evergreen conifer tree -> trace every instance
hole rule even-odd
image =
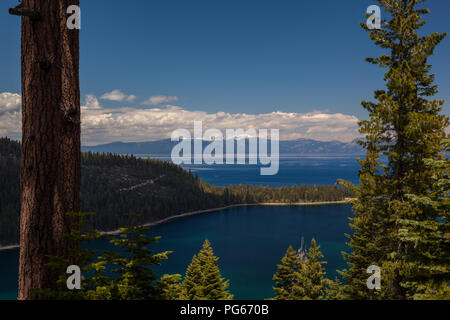
[[[111,237],[110,242],[120,249],[126,252],[123,254],[117,251],[111,252],[104,252],[104,256],[99,259],[100,262],[112,266],[110,272],[118,275],[117,279],[112,278],[110,291],[116,292],[112,298],[119,300],[151,300],[160,299],[160,292],[158,284],[158,275],[152,270],[152,266],[161,265],[162,261],[167,259],[171,251],[155,253],[150,249],[147,246],[158,241],[160,237],[149,238],[145,233],[149,228],[137,226],[118,229],[122,233],[117,237]]]
[[[197,255],[194,255],[191,263],[187,269],[185,278],[182,284],[182,298],[188,300],[233,300],[233,295],[228,291],[229,281],[223,279],[220,273],[218,262],[219,258],[215,256],[209,241],[205,240],[202,248]]]
[[[187,268],[186,272],[185,277],[182,284],[182,300],[203,300],[203,279],[201,267],[200,262],[197,256],[198,255],[194,255],[190,264]]]
[[[277,300],[296,300],[293,290],[295,285],[299,282],[299,273],[301,266],[301,261],[297,253],[290,245],[281,261],[281,264],[277,265],[278,269],[273,278],[277,286],[273,288],[277,295],[274,299]]]
[[[429,165],[429,161],[442,162],[442,142],[449,119],[440,113],[444,102],[429,99],[438,92],[428,59],[446,35],[437,33],[421,36],[417,31],[427,22],[420,19],[430,11],[417,6],[425,0],[378,0],[390,17],[390,21],[382,21],[382,28],[371,30],[362,22],[362,27],[370,32],[370,37],[378,46],[390,52],[375,58],[368,58],[367,61],[388,69],[385,75],[386,89],[375,91],[376,103],[363,101],[362,105],[369,113],[369,120],[360,122],[360,132],[366,136],[361,143],[367,150],[366,158],[360,161],[360,186],[354,187],[358,198],[354,204],[355,217],[351,221],[354,232],[349,243],[354,252],[345,255],[350,267],[343,274],[348,284],[344,290],[348,298],[365,299],[407,299],[420,297],[427,292],[443,292],[449,280],[448,258],[449,254],[448,239],[444,236],[448,223],[448,203],[443,202],[431,206],[430,199],[436,200],[441,189],[436,183],[436,176],[442,176],[442,172],[437,166]],[[371,264],[381,267],[382,285],[381,290],[368,290],[366,285],[367,269]],[[380,161],[380,156],[386,156],[386,161]]]
[[[305,257],[305,259],[301,260],[301,267],[298,276],[298,281],[293,288],[293,293],[297,300],[321,300],[325,298],[327,287],[331,284],[329,280],[325,278],[325,271],[323,266],[326,262],[321,260],[324,256],[320,250],[320,246],[317,244],[315,239],[313,238],[309,249]]]
[[[112,251],[105,250],[101,252],[85,248],[71,252],[71,259],[55,256],[49,256],[49,268],[59,275],[58,288],[55,290],[35,288],[34,292],[42,299],[49,300],[148,300],[171,299],[179,286],[175,283],[180,280],[181,275],[165,275],[158,281],[159,276],[153,272],[152,267],[160,264],[170,255],[170,251],[156,253],[147,246],[158,241],[159,237],[147,237],[146,232],[148,228],[136,226],[132,226],[119,229],[120,234],[109,237],[109,241],[116,249]],[[90,213],[74,213],[72,214],[79,222],[79,226],[64,236],[75,242],[80,242],[88,243],[103,237],[97,230],[86,233],[80,230]],[[66,284],[67,276],[66,272],[67,266],[71,265],[73,261],[80,266],[83,275],[81,286],[81,290],[68,290]]]
[[[333,282],[325,278],[325,272],[323,266],[326,262],[322,261],[323,255],[320,251],[315,239],[312,239],[310,249],[305,253],[301,249],[297,252],[290,246],[287,250],[285,255],[282,259],[281,264],[277,266],[278,269],[273,278],[276,284],[274,291],[278,294],[273,300],[320,300],[325,298],[329,291],[329,287],[333,285]],[[337,293],[333,293],[333,296],[337,296]]]
[[[422,216],[426,213],[429,219],[414,219],[407,216],[399,221],[399,239],[408,248],[414,248],[410,250],[406,250],[402,255],[408,267],[402,285],[411,291],[409,298],[420,299],[450,299],[450,288],[448,284],[450,280],[450,203],[449,199],[450,181],[450,158],[437,159],[429,159],[425,161],[426,168],[432,173],[432,187],[428,193],[422,195],[410,194],[405,195],[407,201],[398,204],[398,210],[407,213],[412,217],[416,215]],[[446,139],[443,143],[447,152],[450,152],[450,140]]]
[[[158,285],[162,301],[163,300],[182,300],[183,296],[182,288],[181,283],[182,276],[179,274],[170,275],[166,274],[161,277],[162,278],[158,281]]]

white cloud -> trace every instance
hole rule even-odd
[[[199,110],[190,111],[177,106],[170,105],[163,108],[156,107],[150,108],[132,108],[128,107],[114,108],[105,108],[101,106],[97,98],[92,95],[87,95],[82,110],[82,141],[84,145],[92,145],[116,141],[133,142],[138,142],[170,138],[171,134],[174,130],[183,128],[193,132],[194,121],[203,121],[203,130],[215,128],[223,132],[227,129],[235,129],[240,128],[246,130],[250,128],[261,129],[280,129],[280,139],[285,140],[307,138],[325,141],[337,140],[344,141],[350,141],[359,136],[358,130],[358,120],[355,116],[338,113],[332,114],[316,111],[308,113],[290,113],[279,111],[261,114],[231,113],[224,112],[210,113]],[[11,110],[4,112],[0,112],[0,136],[8,136],[14,138],[20,138],[21,117],[20,105],[13,108],[10,99],[3,98],[11,95],[0,94],[3,99],[0,105],[0,110]]]
[[[19,94],[4,92],[0,94],[0,136],[7,136],[14,139],[21,139],[21,97]]]
[[[2,92],[4,93],[0,93],[0,112],[5,112],[14,111],[20,109],[21,103],[21,96],[18,94],[6,92]]]
[[[101,107],[97,98],[93,95],[89,95],[91,94],[85,96],[85,105],[81,106],[82,110],[85,109],[100,109]]]
[[[82,143],[91,145],[115,141],[138,142],[170,138],[172,132],[177,129],[184,128],[192,132],[194,121],[203,121],[204,130],[215,128],[221,130],[241,128],[245,130],[250,128],[261,129],[280,129],[280,138],[284,140],[292,139],[307,138],[325,141],[337,140],[350,141],[359,136],[358,129],[358,117],[338,113],[332,114],[315,111],[308,113],[290,113],[279,111],[262,114],[233,113],[221,112],[213,113],[197,110],[186,110],[178,106],[169,105],[165,107],[141,108],[102,108],[98,109],[88,108],[82,114]]]
[[[160,105],[164,103],[168,103],[176,101],[180,100],[179,99],[179,98],[175,96],[151,96],[150,98],[141,103],[142,105],[155,106]]]
[[[122,102],[121,101],[133,102],[136,98],[136,96],[134,95],[128,95],[124,93],[119,90],[113,90],[112,92],[106,93],[101,96],[100,99],[105,100]]]
[[[127,102],[134,102],[137,97],[134,95],[129,95],[126,99]]]

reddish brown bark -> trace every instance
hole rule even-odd
[[[57,276],[46,265],[48,261],[47,255],[67,256],[72,244],[61,238],[62,234],[69,231],[72,218],[68,217],[67,212],[79,212],[80,159],[80,126],[79,122],[80,108],[79,77],[79,30],[68,30],[66,25],[67,9],[70,5],[79,5],[79,0],[22,0],[22,7],[40,13],[40,20],[34,20],[29,17],[22,17],[22,155],[21,182],[22,194],[21,199],[19,293],[19,299],[37,299],[36,295],[32,292],[32,288],[55,288]]]

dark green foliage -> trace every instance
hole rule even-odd
[[[71,251],[70,260],[59,257],[51,256],[49,266],[57,273],[61,275],[58,284],[58,290],[36,290],[43,299],[53,300],[152,300],[169,298],[172,292],[168,290],[169,284],[173,284],[178,275],[166,275],[159,282],[158,277],[153,271],[151,267],[161,265],[162,261],[167,259],[170,252],[155,253],[147,247],[158,241],[158,237],[150,238],[146,236],[147,227],[131,226],[119,230],[119,234],[108,237],[110,243],[114,245],[114,250],[110,251],[104,250],[100,251],[84,249]],[[68,290],[66,284],[67,277],[66,270],[68,266],[73,264],[80,266],[83,275],[82,286],[81,290]],[[88,233],[73,231],[66,236],[73,241],[87,243],[105,236],[95,231]],[[85,220],[86,215],[82,215],[82,224]]]
[[[203,246],[198,255],[194,255],[191,263],[187,269],[184,281],[182,283],[182,293],[180,298],[183,300],[232,300],[233,296],[228,290],[229,282],[224,280],[221,276],[218,264],[219,259],[215,256],[209,241],[205,240]]]
[[[276,284],[274,290],[277,294],[274,300],[321,300],[326,299],[328,295],[337,296],[336,290],[337,284],[325,278],[325,271],[323,266],[326,262],[322,261],[323,255],[320,251],[315,239],[312,238],[310,248],[306,253],[301,249],[297,252],[290,246],[281,261],[282,263],[277,266],[278,269],[273,278]]]
[[[158,286],[160,291],[161,299],[164,300],[179,300],[182,296],[182,286],[181,281],[182,277],[180,274],[170,275],[164,274],[158,282]]]
[[[19,223],[20,201],[20,162],[21,148],[19,143],[6,138],[0,138],[0,245],[14,244],[18,243],[19,235]]]
[[[204,300],[203,293],[203,279],[200,262],[197,256],[198,255],[194,255],[191,262],[187,268],[186,272],[185,277],[182,284],[182,294],[180,299],[187,300]]]
[[[58,290],[44,289],[34,289],[40,295],[40,299],[49,300],[80,300],[87,299],[86,292],[94,290],[98,286],[107,284],[103,281],[103,274],[105,270],[105,266],[94,266],[94,260],[99,251],[89,250],[76,245],[76,249],[71,251],[68,256],[71,258],[66,258],[55,256],[49,256],[48,266],[55,273],[60,275],[57,285]],[[69,234],[62,235],[75,243],[89,243],[102,237],[96,230],[88,233],[80,231],[82,225],[86,223],[86,218],[91,214],[87,213],[70,214],[79,218],[79,225],[73,225],[73,228]],[[68,275],[66,273],[67,267],[71,265],[76,265],[80,267],[83,275],[88,273],[91,275],[87,278],[83,276],[82,280],[82,286],[83,290],[68,290],[66,283]]]
[[[305,257],[302,261],[302,266],[299,272],[299,280],[297,284],[294,288],[294,295],[300,300],[320,300],[325,299],[327,288],[330,282],[329,280],[325,278],[325,271],[323,265],[327,262],[322,261],[323,255],[320,250],[320,246],[318,246],[314,238],[313,238],[309,249]]]
[[[405,250],[403,257],[409,273],[405,273],[402,285],[407,289],[412,291],[412,298],[419,299],[450,299],[450,287],[448,283],[450,279],[449,271],[450,265],[450,204],[449,200],[450,180],[450,158],[436,160],[430,159],[425,161],[426,168],[432,173],[432,187],[428,193],[422,195],[412,194],[405,194],[407,201],[398,204],[397,211],[405,213],[405,218],[398,219],[399,239],[408,248],[414,248],[411,250]],[[450,151],[450,140],[446,139],[444,143],[446,151]],[[414,219],[415,215],[422,216],[426,214],[430,219]]]
[[[97,265],[102,266],[109,266],[109,272],[113,274],[112,276],[104,276],[108,285],[100,287],[109,294],[105,297],[101,295],[98,298],[95,293],[92,297],[88,295],[90,299],[95,298],[119,300],[147,300],[160,299],[161,294],[160,287],[157,283],[158,276],[152,271],[151,267],[161,265],[162,261],[167,259],[170,251],[155,254],[152,250],[148,249],[147,246],[158,241],[159,237],[149,238],[144,233],[149,229],[141,227],[131,227],[127,228],[121,228],[119,236],[110,237],[110,241],[118,250],[111,252],[104,252],[102,256],[98,258]]]
[[[240,185],[224,187],[218,187],[208,184],[180,167],[171,163],[150,159],[139,159],[132,156],[123,156],[108,154],[82,153],[81,206],[83,212],[95,212],[95,215],[88,217],[86,228],[106,231],[115,230],[129,222],[126,213],[140,214],[136,221],[140,224],[153,222],[176,215],[193,211],[216,208],[234,204],[269,202],[283,203],[329,201],[343,200],[348,197],[352,197],[353,193],[348,188],[335,188],[331,186],[299,186],[272,188],[260,186]],[[19,172],[20,168],[20,144],[5,138],[0,138],[0,245],[14,244],[18,243],[20,196]]]
[[[360,161],[360,185],[354,188],[357,198],[354,204],[355,217],[350,220],[354,231],[349,244],[353,251],[345,256],[350,267],[343,274],[347,282],[343,291],[347,299],[409,299],[449,297],[448,284],[450,280],[449,259],[450,255],[449,238],[444,235],[449,231],[448,200],[448,170],[445,166],[442,141],[446,137],[445,129],[449,124],[449,119],[441,113],[444,102],[430,99],[438,92],[428,60],[436,47],[447,35],[438,33],[422,36],[417,31],[427,22],[420,19],[430,11],[417,7],[424,0],[378,0],[390,17],[390,21],[382,21],[382,29],[370,31],[370,38],[379,46],[389,52],[376,58],[368,58],[367,61],[388,69],[385,75],[386,89],[375,91],[376,102],[361,102],[369,113],[370,119],[360,123],[360,131],[366,138],[361,143],[367,150],[366,158]],[[382,283],[380,290],[369,290],[366,285],[367,276],[366,269],[371,265],[380,266]],[[380,156],[385,156],[386,161],[380,162]],[[362,22],[362,27],[367,30],[367,26]]]
[[[294,294],[294,286],[298,285],[299,279],[299,273],[301,269],[302,262],[296,251],[294,250],[292,246],[289,246],[284,256],[281,260],[281,264],[277,265],[277,271],[272,279],[275,281],[276,287],[273,288],[277,295],[274,300],[297,300],[297,298]]]

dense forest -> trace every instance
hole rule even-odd
[[[21,152],[19,143],[10,140],[6,138],[0,138],[0,244],[6,244],[17,243],[19,238],[19,230],[20,194],[20,156]]]
[[[153,222],[182,213],[225,206],[235,204],[252,204],[265,202],[282,203],[333,201],[343,200],[353,196],[352,191],[347,188],[328,186],[299,186],[272,188],[266,186],[236,185],[225,187],[217,187],[204,182],[197,176],[172,163],[151,159],[140,159],[133,156],[125,156],[109,154],[82,153],[81,202],[82,211],[96,213],[89,217],[88,226],[102,231],[113,230],[129,223],[129,214],[139,214],[140,223]],[[20,170],[20,144],[7,138],[0,138],[0,245],[18,244],[19,234],[20,186],[19,178]]]

